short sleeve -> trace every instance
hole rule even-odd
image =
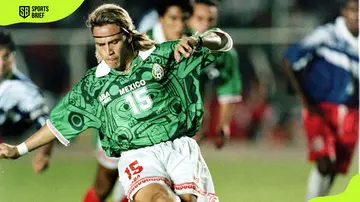
[[[67,146],[73,138],[90,127],[98,129],[101,127],[100,115],[101,111],[101,107],[93,92],[96,89],[88,77],[85,77],[74,86],[65,96],[53,109],[50,114],[50,119],[46,121],[48,126],[61,143]]]

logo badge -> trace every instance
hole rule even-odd
[[[162,67],[158,64],[156,62],[153,66],[152,71],[152,75],[155,80],[160,80],[162,79],[164,75],[164,71]]]
[[[19,6],[19,16],[25,19],[26,18],[30,15],[30,6]]]

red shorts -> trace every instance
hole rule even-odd
[[[342,105],[327,103],[322,103],[317,106],[324,112],[324,118],[316,114],[310,114],[305,108],[303,111],[303,122],[306,133],[309,152],[308,157],[310,161],[313,161],[320,157],[329,157],[336,160],[336,172],[341,173],[346,173],[350,164],[358,138],[359,114],[358,109],[347,108],[346,106]]]

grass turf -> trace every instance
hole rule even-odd
[[[212,174],[216,189],[217,194],[222,202],[303,202],[305,194],[306,184],[308,174],[311,167],[306,161],[304,155],[278,155],[282,152],[272,153],[266,153],[236,152],[234,148],[218,152],[212,150],[208,153],[203,151],[204,155]],[[38,175],[33,174],[31,166],[31,154],[16,161],[0,160],[0,202],[79,202],[87,188],[92,182],[94,177],[96,166],[96,160],[87,152],[78,153],[57,151],[55,154],[50,169],[45,173]],[[355,175],[357,171],[357,163],[354,162],[347,176],[339,176],[335,182],[331,194],[336,194],[344,191],[351,177]]]

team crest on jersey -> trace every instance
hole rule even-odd
[[[152,68],[152,75],[155,80],[160,80],[162,79],[164,75],[164,71],[162,67],[159,64],[155,63]]]

